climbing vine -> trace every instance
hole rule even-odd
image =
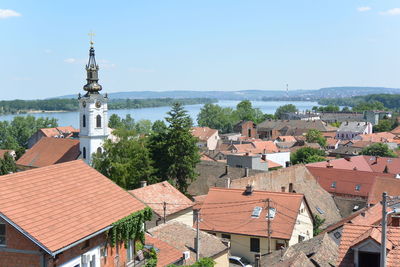
[[[109,243],[113,248],[117,243],[124,242],[126,248],[129,240],[139,240],[144,243],[144,225],[145,221],[151,220],[152,216],[152,211],[148,206],[146,208],[140,211],[131,214],[127,216],[112,224],[112,228],[107,232],[107,236],[109,240]]]

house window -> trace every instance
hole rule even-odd
[[[248,129],[248,137],[251,137],[251,129]]]
[[[229,239],[230,240],[231,239],[231,235],[227,234],[221,234],[221,237],[225,239]]]
[[[260,239],[258,238],[250,238],[250,251],[253,252],[260,252]]]
[[[289,192],[291,192],[292,194],[293,190],[293,185],[291,182],[289,185]]]
[[[82,150],[83,158],[84,159],[86,159],[86,149],[87,148],[83,147],[83,152]]]
[[[86,127],[86,115],[83,115],[82,118],[82,126],[85,127]]]
[[[285,186],[282,186],[281,188],[281,192],[285,192],[286,190]]]
[[[336,232],[335,231],[334,236],[336,239],[340,239],[341,235],[341,233],[340,232]]]
[[[98,115],[96,117],[96,127],[99,128],[101,127],[101,117],[102,116]]]
[[[6,244],[6,226],[4,222],[0,221],[0,246],[5,246]]]
[[[336,188],[336,181],[334,181],[333,183],[332,181],[331,188]]]
[[[357,191],[360,191],[361,185],[357,184],[355,187],[356,192]]]
[[[305,237],[301,235],[298,236],[298,241],[299,243],[305,240]]]
[[[101,154],[102,153],[102,149],[103,148],[99,147],[97,149],[97,154]]]

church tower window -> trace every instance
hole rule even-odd
[[[86,159],[86,147],[83,147],[83,152],[82,150],[83,158],[84,159]]]
[[[101,127],[101,117],[102,116],[98,115],[96,117],[96,127],[99,128]]]
[[[85,127],[86,127],[86,115],[83,115],[82,118],[82,126]]]

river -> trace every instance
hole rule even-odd
[[[136,121],[144,119],[154,122],[156,120],[162,120],[170,109],[167,105],[163,107],[133,109],[109,110],[109,115],[116,114],[121,117],[125,117],[129,113]],[[251,101],[254,108],[259,108],[264,113],[271,114],[275,113],[276,109],[280,106],[287,104],[293,104],[301,111],[310,110],[314,106],[319,106],[317,102],[297,101]],[[59,126],[66,126],[70,125],[76,128],[79,126],[78,118],[78,112],[47,112],[45,113],[35,113],[29,114],[35,117],[46,117],[57,118]],[[190,105],[184,107],[196,123],[197,115],[204,104],[197,104],[195,105]],[[228,107],[235,108],[240,101],[226,100],[220,100],[217,104],[223,107]],[[6,120],[8,121],[12,120],[14,116],[26,116],[27,114],[21,114],[17,115],[4,115],[0,116],[0,121]]]

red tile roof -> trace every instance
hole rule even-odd
[[[339,248],[339,254],[337,262],[337,266],[342,267],[354,267],[354,253],[351,248],[361,243],[370,239],[380,245],[381,241],[380,237],[381,233],[381,227],[377,226],[371,226],[351,224],[345,224],[342,233],[341,242]],[[398,264],[400,260],[400,227],[388,227],[387,236],[387,266],[390,267],[399,266]]]
[[[247,152],[256,154],[269,153],[279,152],[280,151],[276,144],[272,141],[252,141],[254,142],[243,144],[236,144],[232,145],[232,147],[235,153],[245,153]]]
[[[158,183],[133,190],[128,191],[142,202],[146,204],[154,210],[159,216],[163,216],[163,203],[166,202],[166,215],[168,216],[191,207],[195,204],[183,194],[173,186],[166,181]]]
[[[331,168],[326,168],[313,167],[307,166],[307,168],[317,181],[324,189],[330,193],[351,196],[358,196],[362,197],[367,198],[371,191],[373,184],[377,176],[393,177],[390,179],[395,179],[393,174],[387,174],[371,172],[360,171],[352,170],[346,170]],[[356,186],[361,187],[356,191]],[[335,186],[331,185],[335,182]]]
[[[391,131],[391,133],[395,134],[396,135],[400,135],[400,126],[397,126],[396,128]]]
[[[297,142],[296,138],[293,136],[278,136],[279,137],[277,139],[281,140],[283,142]]]
[[[358,135],[356,139],[359,139],[363,141],[378,142],[383,142],[388,141],[394,138],[395,136],[393,133],[389,132],[380,132],[378,133],[366,134]]]
[[[198,138],[202,141],[206,141],[212,136],[216,133],[218,133],[218,130],[209,128],[210,127],[192,127],[192,135]]]
[[[386,167],[388,173],[396,174],[400,174],[400,158],[377,157],[371,156],[353,156],[353,157],[337,159],[327,161],[312,163],[305,165],[308,167],[315,167],[326,168],[328,164],[334,169],[354,170],[355,167],[358,171],[363,171],[383,173]]]
[[[145,208],[143,204],[113,182],[80,160],[29,170],[8,175],[0,176],[0,215],[6,217],[21,228],[25,232],[34,238],[50,251],[54,252],[107,227],[120,219]]]
[[[17,165],[31,167],[42,167],[54,164],[75,160],[79,157],[80,153],[79,146],[79,140],[73,139],[57,138],[47,137],[43,137],[17,161]]]
[[[63,127],[45,128],[41,128],[40,131],[47,137],[53,137],[61,135],[64,135],[64,137],[68,137],[74,132],[79,132],[79,130],[74,128],[71,126],[63,126]]]
[[[162,267],[167,266],[174,263],[178,261],[182,258],[183,254],[183,253],[174,247],[163,241],[157,238],[153,237],[149,234],[145,234],[145,244],[147,245],[151,245],[159,250],[157,254],[157,265],[158,267]]]
[[[266,199],[271,199],[271,207],[276,208],[276,215],[271,221],[272,237],[289,240],[291,236],[297,217],[300,206],[304,198],[302,194],[285,193],[254,190],[251,195],[244,195],[244,189],[210,188],[201,208],[201,218],[200,229],[207,231],[213,231],[258,236],[267,237],[267,225],[266,221],[267,211],[267,206]],[[259,218],[251,217],[254,207],[263,207]]]
[[[377,177],[374,182],[372,186],[371,192],[369,195],[368,199],[368,203],[374,205],[378,203],[382,200],[382,193],[385,192],[392,196],[399,196],[400,194],[400,179],[396,179],[384,177]]]

